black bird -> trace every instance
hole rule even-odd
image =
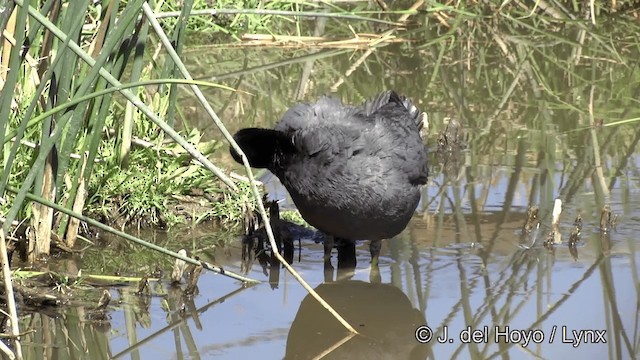
[[[376,259],[380,249],[380,240],[395,236],[406,227],[419,202],[421,186],[426,183],[428,174],[426,149],[420,134],[426,115],[416,108],[409,100],[393,91],[386,91],[375,96],[360,106],[345,105],[339,100],[329,97],[322,97],[315,104],[301,103],[289,109],[273,129],[245,128],[235,133],[234,138],[247,157],[252,168],[266,168],[278,177],[289,193],[303,218],[310,224],[326,234],[333,236],[338,244],[353,245],[355,240],[371,239],[372,260]],[[329,258],[333,242],[325,243],[325,261]],[[237,162],[242,163],[240,155],[231,148],[231,154]]]

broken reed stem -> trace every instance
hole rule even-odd
[[[164,334],[179,327],[183,326],[188,323],[191,319],[195,319],[198,315],[203,313],[213,306],[217,305],[229,300],[234,296],[248,288],[244,287],[240,287],[208,303],[192,312],[191,311],[187,312],[182,316],[178,317],[162,328],[157,330],[143,339],[137,341],[118,353],[111,355],[110,360],[118,359],[141,348],[150,342],[156,340]]]
[[[556,197],[552,211],[552,215],[551,232],[549,233],[547,241],[545,241],[545,246],[550,245],[546,242],[550,239],[553,239],[553,244],[558,244],[562,243],[562,236],[559,227],[559,222],[560,216],[562,212],[562,200]]]
[[[337,91],[338,87],[344,83],[345,79],[351,75],[376,49],[375,46],[376,45],[388,38],[397,30],[399,29],[401,25],[395,26],[395,28],[388,30],[381,35],[378,39],[371,41],[369,49],[357,60],[346,71],[344,76],[342,76],[330,87],[330,91],[335,92]],[[417,0],[408,10],[414,11],[424,4],[425,0]],[[412,14],[408,13],[401,16],[397,22],[401,23],[405,22]]]
[[[138,244],[172,257],[177,258],[194,265],[201,265],[207,269],[228,277],[247,283],[259,283],[259,281],[228,271],[211,264],[184,256],[159,246],[137,238],[124,232],[117,230],[81,214],[76,213],[57,204],[45,200],[40,197],[27,193],[26,198],[54,209],[67,215],[76,218],[100,229],[121,237]],[[7,186],[6,190],[16,193],[19,191],[11,186]]]
[[[362,33],[353,33],[353,38],[334,38],[322,36],[293,36],[287,35],[257,34],[245,34],[241,36],[242,43],[232,44],[222,44],[216,47],[274,47],[297,48],[303,47],[310,48],[325,48],[370,49],[375,45],[382,43],[391,43],[406,42],[409,40],[397,39],[388,35],[382,35]]]
[[[11,332],[13,338],[15,353],[11,351],[8,347],[0,349],[11,359],[22,359],[21,345],[19,339],[20,330],[19,330],[17,313],[13,289],[11,274],[7,252],[6,241],[4,231],[0,231],[0,260],[2,263],[2,268],[3,280],[5,291],[5,296],[10,320]]]
[[[11,360],[15,359],[16,357],[12,350],[6,345],[5,346],[4,342],[0,341],[0,352],[1,352],[5,355]]]
[[[324,358],[343,345],[352,339],[352,338],[357,335],[353,333],[350,333],[346,335],[346,336],[339,340],[330,347],[325,349],[324,351],[314,357],[313,360],[319,360]]]
[[[554,206],[552,212],[552,226],[558,226],[559,222],[559,219],[562,212],[562,200],[558,198],[554,200]]]
[[[605,199],[605,204],[610,204],[610,195],[608,187],[605,181],[602,166],[600,155],[600,151],[598,139],[596,132],[595,120],[593,113],[593,100],[594,96],[595,86],[592,85],[590,91],[589,105],[588,107],[589,113],[589,117],[591,128],[591,135],[594,154],[594,163],[596,171],[597,176],[601,186]]]
[[[248,176],[250,185],[261,216],[264,222],[269,241],[273,249],[278,249],[274,237],[270,222],[263,205],[262,200],[247,159],[243,152],[206,100],[204,96],[197,86],[191,85],[192,90],[223,135],[230,143],[233,148],[240,154]],[[169,55],[175,63],[184,77],[191,81],[192,79],[156,18],[154,12],[146,1],[143,5],[143,10],[154,30],[159,37]],[[304,280],[287,262],[280,253],[276,251],[276,257],[309,293],[324,307],[349,331],[357,334],[357,331],[308,285]]]

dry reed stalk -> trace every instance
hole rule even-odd
[[[375,45],[379,44],[382,41],[372,41],[369,48],[360,58],[356,60],[354,64],[346,71],[344,76],[340,77],[330,88],[332,92],[336,92],[338,88],[345,80],[348,77],[376,50]],[[393,33],[402,27],[398,26],[387,31],[380,35],[379,39],[384,39],[390,37]],[[425,0],[418,0],[408,9],[411,11],[415,11],[424,4]],[[399,18],[398,22],[402,23],[406,21],[412,14],[404,14]]]

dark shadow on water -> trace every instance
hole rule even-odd
[[[386,284],[375,284],[354,280],[340,280],[318,286],[314,289],[360,333],[336,348],[332,348],[348,335],[343,326],[336,320],[311,296],[305,297],[300,306],[291,326],[287,340],[285,359],[313,359],[324,353],[323,359],[381,359],[385,358],[404,359],[425,359],[429,353],[429,346],[421,344],[414,339],[415,329],[426,323],[421,312],[413,306],[403,291],[394,286]]]

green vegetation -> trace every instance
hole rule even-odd
[[[189,154],[175,144],[161,144],[162,136],[153,142],[149,142],[150,147],[134,146],[130,154],[128,171],[123,171],[113,163],[117,161],[116,153],[110,153],[115,147],[115,138],[102,143],[102,161],[94,166],[94,173],[88,186],[90,197],[87,204],[88,213],[116,222],[116,217],[121,216],[130,220],[123,223],[142,221],[151,224],[167,223],[171,225],[185,221],[184,217],[189,213],[179,214],[169,209],[180,202],[180,195],[188,195],[196,189],[203,193],[215,195],[224,191],[215,177],[200,165],[192,162]],[[220,148],[221,143],[216,141],[201,142],[199,133],[195,128],[187,137],[205,156]],[[207,201],[202,204],[202,208],[212,205]]]
[[[32,218],[38,226],[37,235],[49,239],[51,230],[64,237],[72,222],[62,216],[54,218],[48,209],[23,202],[25,192],[32,191],[46,200],[52,200],[77,211],[83,211],[120,226],[130,224],[171,225],[189,218],[194,222],[213,217],[223,219],[225,225],[234,227],[242,216],[229,204],[251,201],[247,185],[235,185],[229,192],[229,178],[218,178],[199,163],[192,158],[213,154],[223,144],[215,140],[202,140],[200,131],[186,125],[180,132],[167,133],[167,123],[160,132],[160,118],[171,119],[182,111],[177,106],[177,85],[162,81],[129,90],[118,84],[156,78],[165,78],[174,72],[172,63],[160,63],[143,50],[148,38],[149,23],[145,21],[135,26],[135,15],[140,13],[142,2],[131,2],[122,10],[112,6],[117,3],[94,4],[88,1],[63,4],[51,1],[43,4],[40,11],[49,17],[40,16],[35,8],[16,2],[15,17],[3,25],[15,34],[15,42],[27,42],[33,45],[32,52],[27,53],[27,60],[41,56],[44,60],[29,66],[20,66],[20,49],[5,43],[5,56],[3,60],[4,68],[19,69],[4,74],[7,88],[19,84],[15,93],[3,91],[1,100],[4,105],[1,123],[5,141],[2,151],[4,172],[0,185],[3,194],[2,212],[8,219],[3,228],[8,231],[12,220]],[[184,195],[200,198],[199,208],[192,207],[187,211],[174,211]],[[127,99],[148,104],[137,105],[138,109],[113,94],[114,90],[121,92]],[[173,27],[174,39],[186,32],[185,23]],[[29,32],[14,31],[22,27],[28,17],[32,17]],[[189,152],[171,140],[191,143]],[[84,45],[94,54],[94,60],[77,45]],[[5,189],[21,188],[16,197]],[[89,14],[84,24],[77,12]],[[78,37],[77,44],[71,39]],[[97,77],[99,70],[103,78]]]
[[[263,30],[277,30],[273,27],[283,27],[278,21],[274,21],[274,15],[235,14],[231,13],[224,13],[205,16],[195,16],[189,17],[186,26],[189,36],[202,36],[201,40],[205,41],[217,34],[229,35],[237,38],[240,33],[246,31],[251,32]],[[193,8],[192,13],[197,13],[204,10],[214,10],[219,9],[232,10],[253,9],[276,10],[284,10],[295,11],[295,9],[301,7],[293,2],[277,1],[272,1],[266,2],[253,0],[249,1],[216,1],[213,5],[210,1],[198,0],[193,2]],[[164,13],[179,13],[182,9],[178,2],[166,1],[161,3],[160,16]],[[163,22],[166,29],[172,29],[176,27],[177,23],[177,17],[171,16],[167,16]],[[283,21],[287,25],[288,21]]]
[[[291,222],[295,224],[307,227],[311,226],[305,221],[297,210],[285,210],[280,213],[281,219]]]

